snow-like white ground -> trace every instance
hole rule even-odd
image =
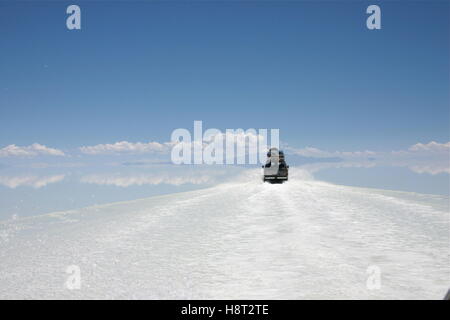
[[[442,299],[450,285],[449,241],[450,223],[447,197],[340,186],[313,180],[295,171],[288,183],[281,185],[263,184],[256,170],[231,183],[226,183],[207,189],[99,206],[0,223],[0,298],[125,298],[148,299],[156,298],[273,299]],[[69,290],[65,284],[70,275],[65,270],[72,265],[79,266],[81,274],[81,289]],[[380,289],[369,290],[366,285],[368,277],[377,277],[368,271],[380,270]]]

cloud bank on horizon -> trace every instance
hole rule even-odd
[[[34,175],[10,176],[0,176],[0,184],[9,188],[14,189],[21,186],[27,186],[32,188],[37,189],[44,187],[50,184],[62,181],[65,177],[64,173],[59,175],[45,176],[42,177]]]
[[[65,154],[63,151],[53,148],[48,147],[44,145],[37,143],[27,146],[17,146],[14,144],[9,145],[1,149],[0,150],[0,157],[33,157],[41,155],[58,156],[64,156]]]
[[[441,143],[433,141],[426,143],[417,143],[404,150],[384,151],[385,152],[367,150],[361,151],[328,151],[312,147],[296,148],[282,143],[283,148],[287,154],[310,159],[316,159],[326,163],[328,159],[337,159],[340,164],[334,164],[334,166],[358,166],[389,165],[407,167],[417,173],[427,173],[433,175],[441,173],[446,173],[450,174],[450,142]],[[69,157],[76,156],[80,157],[87,156],[119,156],[127,155],[134,156],[148,155],[157,156],[165,156],[169,155],[175,142],[159,142],[155,141],[145,142],[135,142],[121,141],[116,143],[106,144],[101,144],[89,146],[83,146],[74,151],[65,151],[50,147],[37,143],[27,146],[17,146],[13,144],[0,149],[0,158],[20,158],[31,159],[42,156],[61,157],[67,156]],[[242,139],[238,139],[238,143],[245,143],[246,135]]]
[[[144,142],[136,142],[120,141],[109,144],[99,144],[91,146],[82,146],[77,149],[83,154],[92,155],[111,155],[134,154],[169,153],[175,142],[165,142],[161,143],[156,141]],[[321,158],[339,157],[345,159],[350,158],[367,157],[371,157],[386,153],[367,150],[361,151],[327,151],[312,147],[296,148],[284,144],[284,148],[288,153],[306,157]],[[0,149],[0,157],[34,157],[42,155],[57,156],[64,156],[71,153],[53,148],[37,143],[27,146],[18,146],[14,144],[9,145]],[[406,150],[392,151],[388,153],[394,155],[413,154],[422,155],[445,154],[449,155],[450,151],[450,142],[442,143],[432,141],[428,143],[417,143],[411,146]],[[245,139],[237,142],[245,143]]]

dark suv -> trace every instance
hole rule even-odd
[[[271,148],[267,154],[267,159],[266,163],[262,168],[264,169],[263,180],[264,182],[277,183],[282,183],[288,180],[288,171],[289,167],[285,161],[284,153],[276,148]]]

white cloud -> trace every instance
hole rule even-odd
[[[125,187],[134,186],[168,184],[177,186],[185,184],[203,184],[213,182],[213,177],[208,174],[187,176],[163,174],[164,175],[137,175],[139,174],[131,175],[103,175],[94,174],[81,177],[81,182],[85,183],[101,185],[109,185],[121,187]]]
[[[352,152],[344,151],[335,151],[331,152],[312,147],[307,147],[299,149],[292,148],[287,146],[286,150],[294,154],[306,157],[321,158],[339,157],[340,158],[358,158],[371,157],[377,154],[376,153],[368,150],[364,151],[356,151]]]
[[[295,148],[285,145],[283,148],[287,153],[306,157],[317,158],[338,158],[345,162],[359,163],[369,161],[378,165],[389,165],[394,166],[407,167],[415,172],[420,173],[436,174],[441,173],[450,173],[450,142],[441,143],[432,141],[428,143],[417,143],[403,150],[378,152],[368,151],[327,151],[312,147],[299,148]],[[79,148],[82,154],[95,155],[147,154],[164,155],[168,155],[176,142],[134,142],[123,141],[110,144],[101,144],[90,146],[84,146]],[[31,157],[42,155],[63,156],[65,155],[63,151],[36,143],[29,146],[17,146],[13,144],[0,149],[0,157]],[[249,131],[244,132],[220,133],[218,138],[224,143],[227,137],[230,140],[234,140],[238,147],[246,145],[248,140],[264,142],[263,136]],[[202,146],[203,149],[209,146],[214,139],[207,139]],[[149,184],[160,180],[146,178],[143,183]],[[182,142],[193,148],[194,142],[184,142]],[[169,180],[175,183],[180,183],[171,178]],[[245,149],[245,154],[249,154],[249,150]]]
[[[123,141],[112,144],[100,144],[92,146],[86,146],[80,147],[80,152],[91,155],[110,154],[131,154],[154,153],[162,153],[170,151],[170,143],[162,143],[154,142],[142,143],[140,142],[134,143],[126,141]]]
[[[172,147],[178,144],[184,145],[188,148],[193,148],[197,141],[167,142],[159,143],[161,142],[135,142],[121,141],[110,144],[101,144],[90,146],[83,146],[78,149],[83,153],[90,155],[109,155],[136,154],[156,153],[161,154],[170,154]],[[224,147],[226,140],[233,141],[238,148],[247,146],[250,142],[254,143],[258,141],[263,141],[263,136],[251,131],[238,131],[234,132],[220,133],[205,137],[205,139],[201,145],[203,149],[215,142],[215,141],[222,140]]]
[[[348,152],[342,151],[336,151],[330,152],[311,147],[297,149],[290,147],[284,148],[292,154],[308,157],[319,158],[327,158],[334,157],[342,159],[342,162],[331,164],[329,165],[335,167],[364,165],[383,165],[390,166],[407,167],[411,170],[417,173],[425,173],[433,175],[444,173],[450,173],[450,142],[442,143],[432,141],[428,143],[417,143],[404,150],[385,152],[359,151]],[[314,166],[317,171],[328,166],[323,164],[318,164]],[[374,158],[373,161],[367,162],[369,158]]]
[[[343,159],[371,157],[378,156],[386,156],[390,155],[397,156],[405,156],[430,155],[434,156],[438,153],[444,155],[450,155],[450,142],[444,143],[439,143],[432,141],[426,144],[420,143],[413,145],[406,150],[387,152],[375,152],[367,150],[365,151],[325,151],[317,148],[311,147],[300,148],[300,149],[289,147],[284,148],[291,153],[307,157],[315,157],[319,158],[330,157],[339,157]]]
[[[415,172],[420,174],[425,173],[433,175],[436,175],[442,173],[446,173],[450,174],[450,169],[448,165],[444,164],[430,164],[428,165],[417,165],[409,166],[409,169]]]
[[[36,143],[29,146],[16,146],[15,144],[9,145],[1,149],[0,150],[0,157],[32,157],[40,155],[63,156],[65,155],[63,151],[56,149],[47,147],[47,146]]]
[[[22,186],[27,186],[32,187],[37,189],[45,186],[49,184],[58,182],[64,179],[65,175],[55,175],[51,176],[46,176],[42,177],[34,176],[0,176],[0,184],[13,189]]]
[[[444,143],[438,143],[434,141],[432,141],[427,144],[418,143],[414,145],[409,148],[409,151],[414,152],[419,152],[448,153],[450,152],[450,142]]]
[[[372,168],[376,166],[376,163],[375,163],[371,161],[345,161],[341,162],[327,162],[315,163],[305,164],[301,166],[302,168],[307,170],[308,172],[313,173],[327,169],[334,168]]]

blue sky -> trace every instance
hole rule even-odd
[[[449,195],[450,151],[449,126],[450,10],[448,1],[339,1],[89,1],[0,1],[0,200],[0,220],[16,215],[30,215],[199,188],[215,184],[241,174],[241,167],[176,166],[171,164],[169,142],[173,129],[186,128],[192,132],[194,120],[202,120],[204,129],[277,128],[294,177],[304,171],[321,180],[345,185]],[[66,9],[71,3],[81,6],[82,30],[71,31],[66,28]],[[379,4],[382,12],[382,30],[368,30],[366,8],[373,3]]]
[[[379,2],[382,12],[382,30],[369,31],[365,26],[367,2],[216,2],[78,2],[82,11],[82,31],[68,31],[65,24],[67,2],[22,2],[0,1],[0,53],[0,145],[29,145],[35,142],[61,149],[121,141],[169,141],[172,130],[180,127],[191,128],[194,120],[203,120],[205,128],[280,128],[281,139],[295,147],[312,146],[328,150],[398,150],[420,142],[437,141],[443,143],[449,140],[449,2]]]

